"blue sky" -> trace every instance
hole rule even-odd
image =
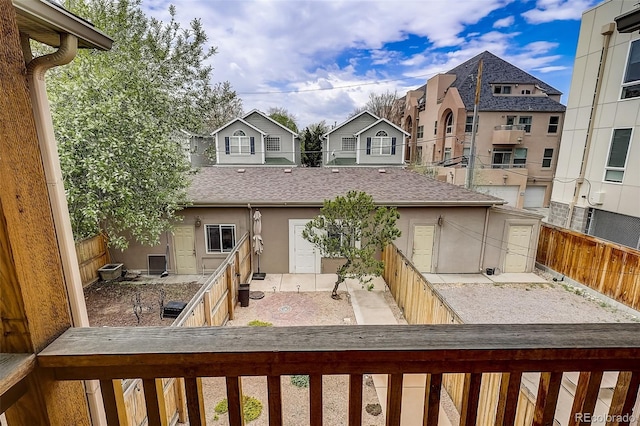
[[[210,41],[219,51],[210,61],[214,68],[213,82],[229,80],[243,100],[246,113],[255,108],[265,111],[270,107],[283,107],[294,114],[300,127],[322,120],[332,123],[344,121],[349,113],[366,102],[370,92],[395,91],[401,96],[425,83],[431,76],[448,70],[485,50],[489,51],[534,75],[563,92],[563,104],[567,98],[582,12],[598,3],[598,0],[427,0],[419,1],[315,0],[311,1],[295,0],[142,0],[142,7],[148,15],[167,21],[169,3],[176,6],[178,20],[186,26],[191,19],[200,18]]]

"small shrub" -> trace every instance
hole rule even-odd
[[[308,388],[309,386],[309,376],[307,375],[294,375],[292,376],[291,377],[291,384],[298,387],[303,388]]]
[[[257,320],[253,320],[248,323],[248,326],[261,327],[270,327],[274,325],[270,322],[268,322]]]
[[[249,422],[254,420],[258,418],[261,414],[263,406],[261,402],[257,399],[251,396],[243,395],[242,400],[243,413],[245,422]],[[228,403],[227,399],[223,399],[216,405],[214,409],[216,413],[221,414],[228,412]],[[215,416],[213,420],[217,420]]]

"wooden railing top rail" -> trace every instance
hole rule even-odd
[[[212,286],[225,271],[227,266],[233,259],[236,253],[249,236],[246,232],[241,239],[236,244],[234,248],[227,256],[221,265],[210,275],[202,286],[189,302],[178,317],[173,321],[172,326],[179,327],[184,323],[191,314],[194,308],[202,299],[206,291],[210,290]]]
[[[530,324],[508,325],[465,324],[461,325],[335,326],[257,328],[252,327],[210,328],[143,327],[139,328],[71,328],[38,355],[39,366],[54,369],[55,377],[62,380],[89,379],[178,377],[315,374],[506,372],[511,371],[552,371],[636,370],[640,364],[640,324]]]
[[[27,388],[26,384],[24,380],[34,369],[36,365],[36,358],[34,354],[0,353],[0,413],[2,413],[26,392]]]

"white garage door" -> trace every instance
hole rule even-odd
[[[484,186],[481,185],[476,188],[477,191],[483,193],[497,197],[507,201],[509,206],[513,207],[517,206],[518,197],[519,193],[519,186],[488,185]]]
[[[524,208],[539,208],[543,207],[544,203],[546,188],[545,186],[527,186],[525,191],[524,200]]]
[[[303,238],[302,233],[306,224],[311,220],[289,219],[289,273],[320,273],[321,262],[320,253],[313,244]]]

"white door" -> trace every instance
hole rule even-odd
[[[527,186],[525,190],[524,201],[524,208],[542,208],[544,204],[544,200],[545,196],[546,188],[545,186]]]
[[[419,272],[426,273],[430,273],[432,269],[432,264],[433,250],[435,235],[435,226],[431,225],[428,226],[424,225],[416,225],[414,228],[413,245],[412,262]]]
[[[319,250],[311,243],[302,237],[302,233],[308,220],[289,219],[289,273],[320,273],[321,260]]]
[[[533,227],[530,225],[513,225],[509,227],[508,236],[507,252],[505,259],[504,272],[525,272],[529,261],[529,248],[531,241]]]
[[[517,206],[518,197],[519,193],[519,186],[503,185],[481,185],[476,187],[476,191],[497,197],[507,201],[509,206],[513,207]]]
[[[175,259],[176,267],[176,274],[197,274],[196,262],[195,241],[195,232],[193,226],[176,226],[173,232],[174,238]]]

